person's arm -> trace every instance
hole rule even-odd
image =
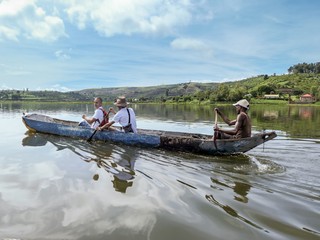
[[[103,117],[103,111],[100,109],[96,109],[92,117],[91,118],[86,116],[87,115],[83,115],[82,118],[90,124],[92,124],[99,120],[99,122],[102,121]]]
[[[224,129],[216,128],[216,131],[223,133],[225,133],[231,135],[236,135],[238,131],[239,130],[234,129],[230,130]]]
[[[116,122],[112,121],[108,123],[106,123],[106,124],[102,126],[97,128],[97,130],[102,131],[100,130],[107,129]]]
[[[110,112],[114,114],[116,114],[116,112],[111,106],[109,109],[109,113]]]
[[[215,110],[218,114],[223,120],[224,122],[230,126],[233,125],[235,125],[236,121],[237,120],[229,120],[228,117],[227,117],[217,108],[215,108]]]
[[[98,120],[94,118],[90,118],[85,115],[83,115],[82,118],[87,122],[90,124],[94,123],[94,122]]]
[[[243,125],[244,117],[242,114],[240,114],[237,116],[237,120],[235,120],[235,128],[230,130],[226,129],[220,129],[218,128],[217,130],[223,133],[225,133],[231,135],[236,135],[238,133],[242,126]]]

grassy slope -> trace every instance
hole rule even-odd
[[[119,96],[125,96],[130,99],[158,100],[162,98],[174,97],[179,96],[192,95],[198,92],[211,91],[215,89],[219,84],[217,83],[200,83],[190,82],[188,83],[142,87],[128,87],[110,88],[88,89],[64,93],[51,91],[19,91],[22,100],[36,100],[59,101],[83,101],[92,100],[93,97],[99,96],[108,101],[112,101]],[[320,74],[291,74],[289,75],[270,76],[266,77],[263,75],[232,82],[222,83],[228,86],[229,92],[240,87],[245,88],[247,93],[250,93],[257,90],[263,86],[270,86],[275,89],[287,88],[299,90],[305,93],[314,93],[319,100],[320,98]],[[0,91],[0,99],[11,99],[11,94],[18,94],[14,91]]]

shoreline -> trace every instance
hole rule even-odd
[[[183,102],[179,102],[169,101],[163,102],[151,101],[149,102],[131,102],[131,104],[153,104],[174,105],[202,105],[200,106],[207,105],[229,105],[234,103],[232,102],[217,102],[203,101]],[[256,99],[253,99],[249,100],[250,104],[257,104],[280,105],[301,106],[320,106],[320,102],[310,103],[288,103],[288,101],[284,100],[272,100]],[[89,101],[64,101],[46,100],[42,99],[40,100],[0,100],[0,103],[44,103],[51,104],[49,103],[56,104],[54,103],[67,104],[77,104],[81,103],[86,104],[90,104],[93,102]],[[107,104],[111,104],[114,102],[107,101],[103,102]]]

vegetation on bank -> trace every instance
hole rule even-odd
[[[29,91],[28,89],[20,90],[0,90],[0,100],[7,100],[20,101],[24,100],[33,101],[40,101],[83,102],[90,101],[97,96],[101,96],[106,101],[112,102],[117,96],[125,95],[130,102],[151,102],[174,103],[209,104],[219,102],[231,102],[236,101],[242,98],[246,98],[257,103],[262,100],[270,103],[274,102],[278,104],[282,102],[286,103],[289,99],[294,100],[299,99],[300,95],[307,93],[312,94],[316,99],[320,99],[320,63],[312,64],[303,63],[292,66],[288,70],[289,74],[279,75],[261,75],[237,81],[220,83],[201,83],[191,82],[178,84],[154,86],[150,87],[128,87],[110,88],[88,89],[77,91],[68,92],[46,91]],[[266,99],[266,95],[272,95],[272,99]]]

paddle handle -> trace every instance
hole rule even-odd
[[[218,150],[218,149],[217,145],[216,140],[218,136],[218,132],[216,131],[218,119],[218,114],[216,108],[215,111],[215,116],[214,131],[213,140],[215,148]]]
[[[218,117],[217,111],[215,109],[215,127],[217,127],[217,123]]]

